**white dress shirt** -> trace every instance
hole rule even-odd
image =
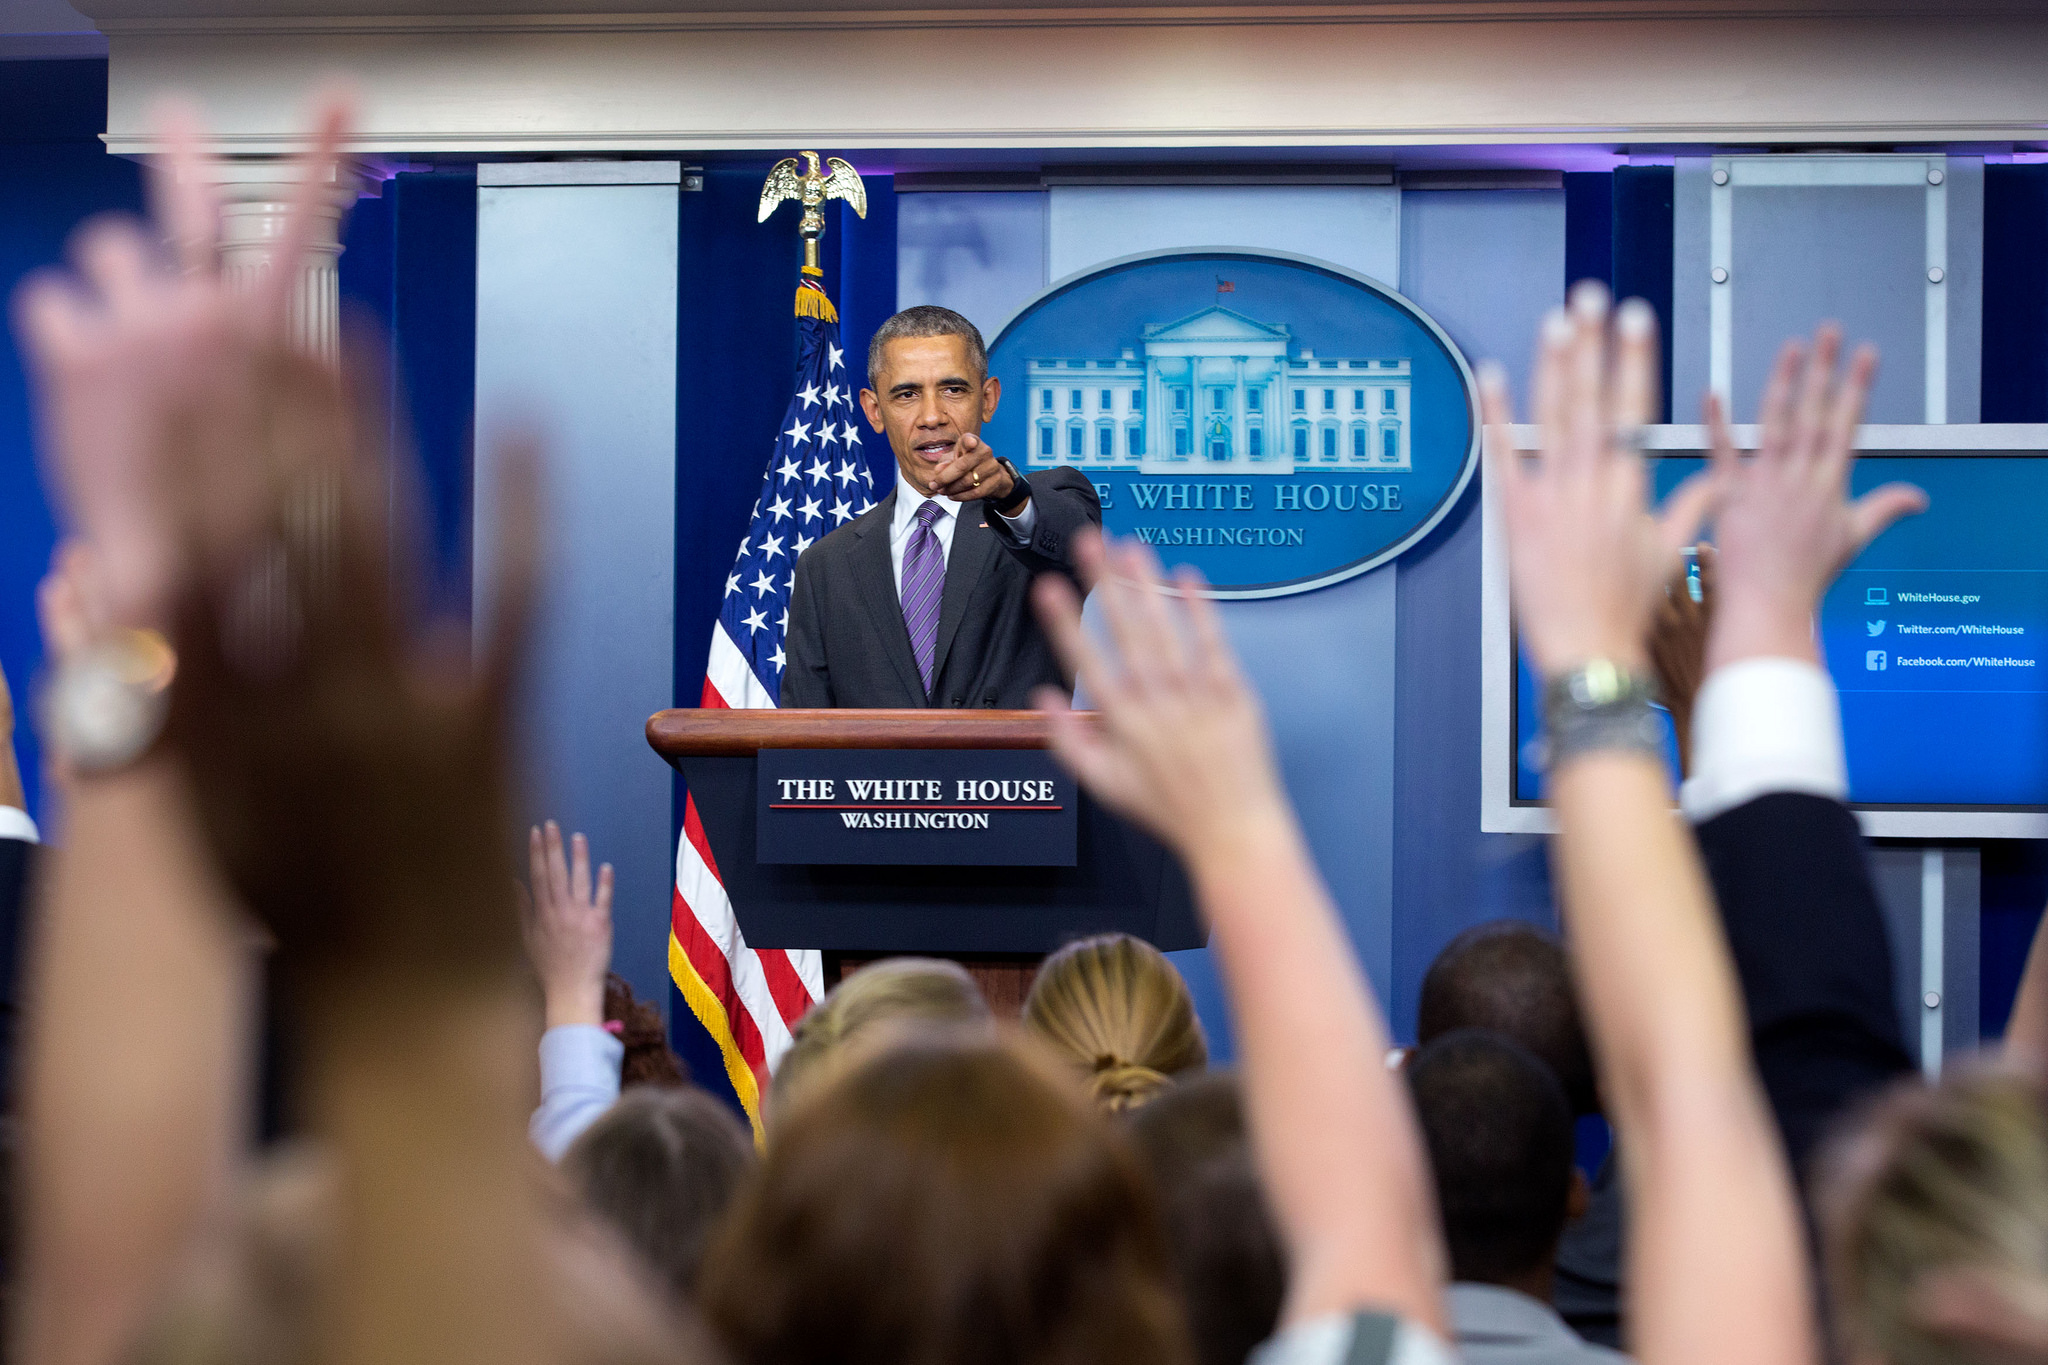
[[[15,807],[0,805],[0,838],[34,843],[39,842],[39,831],[34,821],[25,810]]]
[[[1765,794],[1790,791],[1846,801],[1847,777],[1836,691],[1827,672],[1811,662],[1779,657],[1755,657],[1716,670],[1704,682],[1695,700],[1692,725],[1691,774],[1680,790],[1680,808],[1693,823],[1702,822]]]
[[[940,542],[942,558],[948,564],[958,518],[965,505],[943,496],[932,497],[917,490],[904,475],[899,466],[896,501],[890,527],[890,549],[896,585],[901,599],[904,560],[908,539],[915,528],[918,511],[926,501],[936,503],[942,514],[934,519],[933,530]],[[1002,514],[991,505],[992,525],[1016,545],[1027,545],[1035,526],[1035,500],[1029,500],[1014,518]]]

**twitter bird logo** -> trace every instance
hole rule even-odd
[[[1866,621],[1866,627],[1869,637],[1879,637],[1887,627],[1887,621],[1882,619]]]

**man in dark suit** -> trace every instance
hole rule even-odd
[[[1061,466],[1027,478],[980,439],[979,432],[998,406],[1000,382],[988,373],[985,345],[973,323],[949,309],[926,306],[904,310],[879,328],[870,346],[862,406],[874,430],[887,434],[899,470],[896,485],[872,510],[819,540],[798,558],[779,703],[785,707],[1022,708],[1040,685],[1069,688],[1028,600],[1031,580],[1047,571],[1073,575],[1073,539],[1102,520],[1095,487],[1077,470]]]

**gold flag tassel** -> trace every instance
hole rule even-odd
[[[836,308],[820,284],[811,277],[822,272],[806,266],[795,296],[794,314],[799,318],[815,318],[828,323],[837,323],[839,319]]]
[[[842,200],[864,219],[867,205],[864,183],[852,165],[837,157],[821,159],[815,151],[800,152],[807,169],[794,157],[783,159],[772,168],[764,184],[757,221],[766,222],[783,200],[796,200],[804,209],[798,229],[806,250],[802,276],[795,300],[795,315],[837,322],[837,311],[817,281],[823,277],[818,246],[826,227],[820,208],[829,198]]]

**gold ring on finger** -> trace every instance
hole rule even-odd
[[[978,471],[973,471],[971,475],[973,486],[978,488],[981,481],[979,476]]]

